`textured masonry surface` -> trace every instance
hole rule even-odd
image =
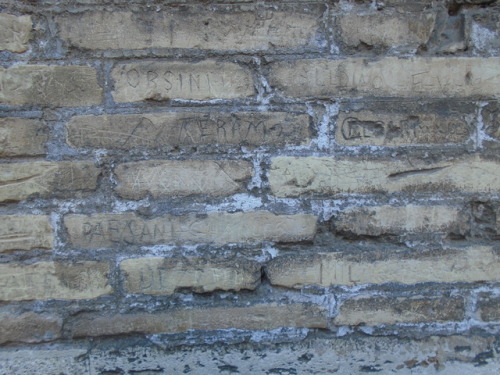
[[[500,373],[500,124],[497,117],[500,80],[500,4],[494,0],[335,0],[213,0],[209,1],[163,0],[0,0],[0,374],[124,374],[358,374],[371,372],[405,374],[493,374]]]

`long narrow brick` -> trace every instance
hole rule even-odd
[[[495,193],[500,192],[500,163],[496,161],[484,160],[472,158],[465,158],[454,161],[431,164],[426,164],[416,161],[411,163],[404,161],[374,161],[347,159],[337,159],[326,157],[278,157],[273,159],[269,176],[269,180],[273,194],[277,196],[298,196],[304,194],[372,193],[415,192],[472,192]]]
[[[2,333],[0,336],[0,344],[11,343],[35,343],[55,340],[61,336],[62,324],[62,319],[56,316],[45,314],[37,314],[32,312],[29,312],[18,315],[14,315],[9,313],[0,313],[0,330]]]
[[[205,60],[197,63],[177,62],[161,62],[117,64],[112,73],[115,88],[112,93],[114,100],[119,103],[143,101],[165,101],[173,99],[185,99],[200,100],[244,98],[254,94],[255,90],[251,73],[248,69],[234,63],[224,62],[219,62],[212,60]]]
[[[48,140],[48,128],[40,120],[19,118],[2,118],[0,121],[0,157],[23,156],[37,156],[45,154],[45,144]]]
[[[295,97],[348,97],[371,96],[396,97],[497,97],[500,92],[500,77],[498,73],[499,57],[485,58],[405,58],[387,57],[371,61],[369,59],[357,58],[334,60],[319,59],[307,60],[298,60],[274,63],[270,69],[269,80],[271,85],[283,91],[285,95]]]
[[[27,199],[35,196],[46,197],[56,194],[62,194],[72,192],[95,190],[100,170],[94,166],[93,162],[32,162],[30,163],[22,163],[0,164],[0,201],[17,201]]]
[[[66,300],[91,299],[111,293],[112,289],[108,283],[109,264],[100,262],[86,261],[72,264],[68,264],[52,262],[41,262],[28,265],[0,264],[0,301],[9,301],[38,300],[57,299]]]
[[[382,259],[370,259],[362,256],[352,257],[348,259],[340,253],[328,254],[323,253],[312,256],[301,256],[279,257],[274,259],[267,265],[266,272],[272,284],[293,288],[300,288],[305,285],[314,284],[323,286],[340,285],[379,284],[390,282],[405,284],[413,284],[425,282],[467,282],[492,281],[500,279],[500,258],[492,247],[482,246],[475,246],[462,249],[450,249],[424,256],[413,255],[412,257],[403,254],[386,256]]]
[[[29,250],[38,248],[47,249],[52,249],[54,240],[53,239],[52,227],[48,216],[34,215],[2,215],[0,218],[0,253],[10,250]]]
[[[210,308],[206,309],[198,308],[171,311],[167,313],[117,315],[106,317],[101,317],[94,315],[80,315],[72,325],[71,332],[74,337],[103,336],[136,333],[152,334],[184,332],[188,330],[206,330],[229,329],[267,330],[284,327],[326,328],[327,324],[326,311],[321,307],[303,304],[280,305],[270,303],[244,307]]]
[[[31,37],[32,21],[30,16],[17,16],[9,14],[0,14],[0,50],[5,50],[18,53],[25,52],[29,47],[28,43]]]
[[[101,148],[127,150],[134,147],[157,148],[168,146],[191,145],[208,145],[215,144],[224,145],[269,146],[298,145],[308,143],[310,139],[309,126],[309,120],[307,115],[290,114],[283,112],[263,112],[209,113],[192,112],[188,113],[167,113],[127,115],[74,116],[67,125],[67,138],[70,145],[77,148]]]
[[[433,206],[407,205],[402,207],[386,206],[364,207],[354,208],[343,211],[335,218],[334,224],[337,231],[360,235],[378,236],[384,234],[396,234],[438,232],[448,233],[453,232],[459,233],[461,228],[466,228],[468,225],[468,217],[461,214],[459,208],[447,206]]]
[[[264,211],[231,213],[216,212],[200,215],[193,214],[181,216],[167,215],[153,219],[145,220],[132,213],[81,215],[67,215],[64,219],[64,223],[69,235],[69,242],[72,246],[87,249],[93,249],[109,247],[120,247],[126,245],[146,245],[183,243],[188,244],[206,243],[219,245],[223,244],[267,241],[288,242],[312,240],[316,231],[316,216],[304,214],[294,215],[277,215]]]
[[[242,11],[235,8],[229,11],[227,7],[217,8],[202,6],[179,9],[171,8],[167,11],[139,11],[135,12],[121,11],[88,12],[75,14],[65,13],[55,17],[59,26],[61,38],[70,44],[82,48],[98,50],[119,49],[172,48],[207,50],[267,50],[271,48],[308,48],[318,49],[320,44],[316,42],[316,34],[320,26],[323,7],[314,7],[309,11],[277,11],[269,8],[262,12],[255,10]]]
[[[426,297],[401,297],[397,298],[383,297],[370,297],[364,296],[345,301],[341,304],[338,315],[334,318],[333,323],[337,325],[374,325],[406,323],[441,322],[460,321],[464,319],[465,315],[465,300],[461,297],[442,297],[438,298]]]
[[[238,160],[234,161],[228,160],[198,160],[176,161],[151,161],[134,162],[119,165],[115,170],[118,183],[116,190],[120,196],[131,199],[140,199],[151,193],[152,197],[185,196],[200,194],[211,196],[227,196],[237,192],[243,190],[245,181],[252,177],[252,167],[249,162]]]
[[[238,291],[242,289],[254,290],[260,282],[261,276],[261,269],[260,264],[254,261],[242,259],[227,260],[223,259],[189,258],[167,258],[151,257],[125,260],[121,262],[120,267],[125,279],[125,289],[130,293],[139,293],[157,295],[169,295],[184,289],[200,293],[210,292],[216,290],[231,290]]]
[[[89,106],[101,103],[102,95],[102,90],[98,84],[96,70],[86,66],[58,66],[36,65],[21,65],[8,68],[0,68],[0,100],[0,104],[17,105],[34,104],[54,106]]]

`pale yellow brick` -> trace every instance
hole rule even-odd
[[[28,265],[0,264],[0,301],[9,301],[38,300],[57,299],[64,300],[91,299],[111,293],[112,289],[108,283],[109,264],[100,262],[86,261],[72,264],[68,264],[52,262],[41,262]]]
[[[254,290],[260,282],[261,276],[261,268],[258,262],[242,259],[216,259],[212,260],[201,258],[169,258],[151,257],[147,258],[130,259],[122,261],[120,267],[125,279],[125,287],[128,293],[138,293],[158,295],[169,295],[184,289],[200,293],[210,292],[216,290],[231,290],[238,291],[242,289]]]
[[[126,245],[146,245],[183,243],[192,244],[206,243],[218,245],[233,243],[238,243],[267,241],[288,242],[307,240],[312,240],[316,231],[316,217],[308,214],[288,215],[277,215],[264,211],[230,213],[220,212],[212,212],[201,215],[192,214],[180,216],[167,215],[153,219],[145,220],[132,213],[81,215],[67,215],[64,219],[64,223],[69,235],[69,241],[72,246],[87,249],[110,247],[120,247]]]
[[[29,250],[38,248],[47,249],[52,249],[54,241],[52,228],[49,216],[21,215],[2,215],[0,218],[0,252],[4,252],[10,250]]]
[[[0,164],[0,201],[17,201],[27,199],[35,196],[46,197],[56,194],[66,193],[73,191],[82,191],[95,190],[100,170],[94,166],[93,162],[33,162],[29,163],[20,163]]]
[[[210,145],[215,144],[222,145],[269,146],[298,145],[305,144],[310,141],[309,126],[309,119],[307,115],[290,114],[283,112],[263,112],[209,113],[192,112],[188,113],[171,113],[87,116],[74,116],[67,125],[67,138],[70,145],[77,148],[99,148],[127,150],[134,147],[157,148],[168,146],[187,145]]]
[[[374,161],[347,159],[341,159],[326,157],[277,157],[272,160],[271,168],[269,174],[269,180],[273,194],[277,196],[297,196],[305,194],[371,193],[416,192],[473,192],[496,193],[500,192],[500,162],[469,157],[458,159],[454,161],[425,164],[416,160],[412,162],[402,161]]]
[[[323,286],[340,285],[379,284],[391,282],[406,284],[413,284],[425,282],[465,282],[494,281],[500,279],[500,260],[498,255],[492,247],[484,246],[474,246],[461,249],[450,249],[440,252],[436,251],[432,256],[407,256],[403,254],[386,256],[382,259],[375,260],[361,257],[351,257],[348,261],[341,253],[325,254],[319,254],[312,256],[301,256],[277,258],[273,259],[267,266],[266,272],[272,284],[293,288],[300,288],[305,285],[314,284]]]
[[[102,90],[98,84],[96,70],[86,66],[58,66],[36,65],[20,65],[7,68],[0,68],[0,84],[2,88],[0,92],[0,104],[13,105],[38,104],[52,106],[86,106],[100,104],[102,97]]]
[[[442,297],[438,298],[428,297],[400,297],[396,298],[363,296],[345,301],[341,304],[338,315],[334,318],[333,323],[336,325],[368,325],[372,326],[386,324],[411,323],[460,321],[464,319],[465,315],[465,305],[463,297]]]
[[[32,21],[30,16],[17,16],[9,14],[2,14],[0,16],[0,50],[5,50],[18,53],[25,52],[29,47],[28,43],[31,37]]]
[[[235,161],[225,160],[187,160],[185,161],[148,161],[128,163],[119,165],[115,170],[118,184],[116,190],[120,196],[131,199],[140,199],[150,194],[155,198],[173,196],[186,196],[200,194],[207,196],[226,196],[244,190],[244,184],[252,175],[252,165],[248,162],[239,160]]]
[[[31,312],[27,312],[19,315],[7,313],[0,313],[0,330],[2,333],[0,336],[0,344],[11,343],[37,343],[47,341],[51,341],[60,338],[62,327],[62,318],[47,314],[38,314]]]
[[[270,69],[269,81],[272,86],[282,90],[285,95],[295,97],[356,97],[369,95],[387,97],[467,97],[471,96],[488,97],[498,97],[500,90],[500,76],[498,69],[500,58],[496,57],[486,58],[467,58],[463,57],[409,58],[386,57],[374,60],[362,58],[352,58],[335,60],[317,59],[287,61],[274,63]]]
[[[45,144],[48,140],[48,129],[40,120],[19,118],[0,118],[0,156],[4,157],[17,156],[36,156],[45,154]]]
[[[303,304],[280,305],[273,303],[244,307],[210,308],[206,309],[198,308],[171,311],[167,313],[117,315],[106,317],[101,317],[93,315],[80,315],[75,321],[71,330],[74,337],[114,335],[133,333],[143,333],[147,334],[184,332],[188,330],[246,329],[251,330],[268,330],[283,327],[327,328],[326,311],[321,307]]]
[[[244,98],[253,95],[255,91],[251,72],[247,69],[234,63],[224,62],[219,62],[212,60],[205,60],[197,63],[177,62],[160,62],[119,64],[112,70],[112,76],[115,82],[115,88],[112,93],[114,100],[119,103],[151,100],[156,101],[162,101],[174,99],[187,99],[200,100]]]
[[[335,135],[337,143],[348,146],[365,145],[386,146],[440,144],[453,143],[465,143],[472,135],[474,129],[468,125],[466,117],[454,114],[445,116],[434,113],[413,113],[409,114],[366,111],[359,111],[350,113],[343,112],[339,113]]]
[[[120,11],[88,12],[75,14],[65,13],[55,17],[60,29],[60,37],[68,43],[81,48],[100,50],[119,49],[171,48],[206,50],[212,49],[221,50],[267,50],[271,48],[302,48],[306,47],[318,49],[318,44],[315,40],[317,31],[320,27],[322,8],[316,7],[312,12],[288,11],[278,11],[267,8],[265,12],[251,11],[241,11],[236,8],[231,10],[202,6],[179,10],[171,8],[167,11],[158,11],[140,12]]]

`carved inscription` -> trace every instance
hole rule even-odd
[[[45,216],[25,215],[2,215],[0,218],[0,252],[11,250],[30,250],[35,248],[52,249],[53,243],[52,228],[50,222],[49,217]]]
[[[31,16],[18,16],[7,14],[0,14],[0,50],[6,50],[18,53],[24,52],[29,48],[28,42],[31,36],[32,24]]]
[[[465,158],[450,162],[427,164],[417,162],[389,161],[371,161],[347,159],[342,160],[325,157],[277,157],[272,160],[269,180],[274,196],[298,196],[304,194],[325,194],[356,193],[432,191],[461,192],[491,192],[496,193],[500,191],[500,164],[495,161],[484,160],[472,158]]]
[[[109,247],[117,247],[125,245],[143,245],[187,243],[206,243],[220,245],[231,243],[238,243],[268,241],[289,242],[300,240],[312,240],[316,230],[316,217],[309,215],[275,215],[269,212],[261,211],[240,213],[209,213],[205,215],[165,216],[148,220],[144,220],[131,213],[115,214],[98,214],[89,216],[79,215],[69,215],[64,218],[64,222],[69,234],[71,244],[76,247],[88,249],[93,249]]]
[[[185,114],[178,113],[131,115],[78,116],[72,118],[67,127],[69,145],[80,148],[91,147],[113,149],[127,149],[138,147],[158,148],[163,146],[220,144],[221,145],[246,145],[253,146],[270,145],[303,144],[309,141],[310,137],[308,128],[309,124],[308,115],[294,115],[283,113],[240,112],[233,114],[226,113],[212,114],[195,113]]]
[[[197,194],[220,196],[230,195],[244,188],[242,182],[251,177],[252,173],[252,167],[248,162],[223,160],[219,161],[203,160],[188,160],[186,161],[149,161],[121,164],[115,170],[118,182],[117,191],[119,195],[132,199],[139,199],[150,193],[154,198],[169,196],[187,196]]]
[[[185,8],[181,11],[175,11],[172,7],[169,11],[131,12],[89,12],[74,14],[66,14],[56,17],[61,30],[60,37],[73,45],[90,49],[133,49],[156,48],[183,48],[237,50],[268,50],[271,46],[277,48],[319,48],[315,40],[322,12],[321,7],[308,7],[310,12],[285,11],[267,10],[243,11],[233,7],[229,13],[226,4],[223,8],[193,7]]]
[[[111,72],[116,84],[113,96],[116,102],[131,102],[147,100],[160,101],[175,99],[192,99],[196,100],[227,99],[246,97],[255,94],[252,75],[249,71],[234,63],[218,62],[211,60],[207,60],[197,63],[181,63],[177,62],[165,63],[133,64],[120,64]]]
[[[280,89],[287,95],[296,97],[325,96],[329,97],[370,95],[391,97],[398,96],[410,97],[414,96],[423,97],[463,97],[472,96],[495,97],[500,93],[500,75],[497,68],[500,63],[500,58],[423,58],[403,59],[392,57],[387,57],[376,61],[359,58],[336,60],[319,59],[315,60],[296,60],[292,62],[277,62],[272,65],[269,77],[271,85]]]
[[[431,259],[423,259],[393,256],[377,261],[360,259],[355,261],[348,261],[342,260],[342,254],[319,254],[313,257],[306,257],[302,256],[277,258],[273,259],[267,266],[267,274],[272,284],[296,288],[300,288],[305,285],[314,284],[326,287],[333,285],[379,284],[389,282],[408,284],[423,282],[467,282],[497,280],[500,276],[500,259],[491,247],[483,247],[479,246],[465,249],[456,249],[441,255],[437,254]]]
[[[30,163],[20,163],[0,164],[0,201],[19,201],[36,195],[44,197],[49,196],[54,193],[66,193],[70,191],[79,191],[92,190],[96,188],[97,178],[100,173],[99,169],[95,167],[93,162],[32,162]]]
[[[366,111],[349,113],[341,113],[338,118],[336,137],[337,142],[347,145],[362,145],[366,144],[375,145],[435,144],[444,143],[462,143],[469,139],[473,130],[465,119],[457,116],[443,117],[433,114],[420,114],[412,115],[377,113]]]
[[[256,262],[242,259],[236,260],[228,260],[214,262],[203,258],[185,258],[181,259],[169,258],[140,258],[126,260],[121,263],[120,267],[125,276],[125,285],[128,293],[141,293],[159,295],[168,295],[183,289],[188,289],[201,293],[217,290],[229,290],[254,289],[259,284],[261,276],[260,265]]]
[[[0,104],[14,105],[33,104],[45,104],[53,106],[87,106],[99,104],[101,100],[102,91],[97,82],[97,77],[95,69],[84,66],[55,66],[33,65],[23,65],[21,66],[14,66],[8,69],[0,68]]]
[[[80,262],[72,265],[49,262],[41,262],[26,266],[6,264],[0,264],[0,300],[5,301],[37,300],[52,299],[88,299],[111,293],[112,289],[107,282],[108,264],[96,262]]]

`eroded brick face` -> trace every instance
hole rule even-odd
[[[0,374],[207,374],[398,373],[488,374],[498,373],[500,196],[500,131],[498,107],[500,69],[499,4],[490,0],[393,0],[375,1],[285,0],[161,0],[0,0]]]

